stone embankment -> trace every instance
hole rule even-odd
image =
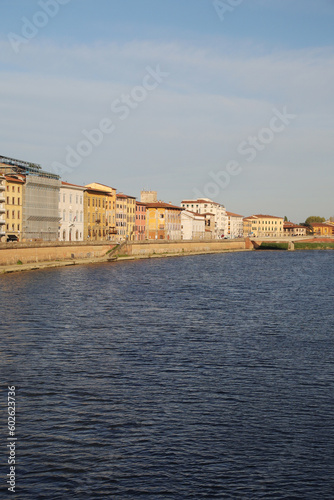
[[[148,258],[190,255],[252,250],[253,246],[248,239],[237,239],[239,240],[197,241],[153,241],[116,244],[111,242],[81,242],[27,243],[16,243],[0,244],[0,273],[13,272],[46,268],[121,260],[130,260]]]

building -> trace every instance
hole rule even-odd
[[[307,231],[307,230],[305,226],[301,226],[288,221],[286,221],[283,226],[284,230],[284,235],[287,236],[305,236]]]
[[[205,215],[200,214],[187,210],[183,210],[181,213],[181,236],[183,240],[205,239],[206,219]]]
[[[85,185],[84,198],[84,240],[95,241],[103,241],[109,238],[109,227],[107,224],[107,214],[106,212],[109,200],[110,190],[105,188],[101,190],[95,183]]]
[[[0,156],[0,172],[11,177],[23,176],[25,180],[22,196],[22,221],[21,240],[33,240],[56,241],[58,238],[59,222],[59,192],[61,184],[59,176],[43,170],[40,165],[7,157]]]
[[[282,217],[278,217],[269,215],[258,214],[247,217],[243,219],[243,230],[244,236],[256,237],[283,237],[284,233],[283,224],[284,220]]]
[[[0,242],[5,240],[6,233],[5,230],[6,226],[5,213],[6,215],[5,203],[6,199],[5,198],[5,192],[6,188],[5,183],[5,176],[1,174],[0,175]]]
[[[181,240],[181,216],[182,208],[171,204],[159,201],[154,203],[146,203],[147,215],[147,239],[153,240],[157,239],[170,240]]]
[[[62,182],[61,184],[59,196],[59,216],[60,220],[59,225],[59,241],[83,241],[84,237],[84,193],[85,189],[83,186]]]
[[[219,238],[224,237],[227,232],[227,217],[226,210],[224,206],[207,198],[192,200],[183,200],[181,203],[181,207],[199,214],[204,214],[208,213],[213,214],[215,219],[214,223],[214,227],[211,227],[212,235],[215,238]]]
[[[8,175],[5,176],[6,192],[6,234],[7,238],[13,236],[20,240],[22,236],[23,193],[25,185],[25,177],[20,175],[13,174],[12,176]]]
[[[157,198],[157,191],[148,191],[142,190],[141,193],[141,197],[140,201],[143,203],[154,203],[158,201]]]
[[[140,202],[136,200],[136,211],[135,232],[135,241],[144,241],[146,238],[146,207],[145,203]]]
[[[136,211],[136,198],[119,192],[116,196],[116,228],[119,240],[127,239],[131,241],[135,240]]]
[[[234,238],[238,238],[243,236],[243,218],[245,218],[241,215],[237,214],[228,211],[226,212],[227,218],[227,230],[225,236],[232,239]]]
[[[99,183],[92,183],[88,185],[91,188],[96,189],[107,192],[107,195],[105,209],[106,234],[106,239],[111,240],[115,240],[117,232],[116,227],[116,189],[112,187]]]
[[[314,235],[327,237],[334,236],[334,225],[330,223],[312,223],[310,224],[313,230]]]

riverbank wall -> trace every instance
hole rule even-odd
[[[0,273],[22,271],[52,267],[56,267],[121,260],[132,260],[148,258],[205,254],[250,250],[254,249],[252,243],[247,239],[240,239],[236,240],[206,241],[154,241],[123,243],[119,245],[111,242],[84,242],[30,243],[20,243],[0,244]]]

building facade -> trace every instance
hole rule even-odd
[[[122,193],[118,193],[116,196],[116,228],[119,240],[121,241],[127,239],[131,241],[135,240],[136,211],[136,198],[132,196],[126,195]]]
[[[153,240],[157,239],[168,240],[181,240],[181,216],[182,208],[168,203],[160,202],[146,204],[147,212],[147,239]]]
[[[84,237],[84,195],[85,187],[76,185],[65,182],[61,182],[59,197],[59,217],[60,221],[59,226],[59,241],[83,241]]]
[[[243,237],[243,221],[244,217],[242,215],[236,214],[228,211],[226,212],[227,216],[227,230],[225,234],[227,237],[232,239],[235,238]]]
[[[314,235],[327,237],[334,236],[334,225],[330,223],[311,223]]]
[[[295,224],[291,222],[284,222],[284,235],[287,236],[305,236],[307,231],[306,227]]]
[[[99,183],[92,183],[87,185],[91,188],[106,192],[107,196],[105,202],[105,215],[106,235],[106,239],[111,240],[115,240],[117,235],[116,226],[116,189],[112,187]]]
[[[209,213],[215,216],[214,227],[211,227],[212,235],[215,238],[219,238],[224,237],[227,232],[227,215],[226,210],[224,206],[207,198],[192,200],[183,200],[181,203],[181,207],[190,211],[201,214],[205,214]]]
[[[269,215],[258,214],[247,217],[243,219],[243,230],[244,236],[256,237],[284,237],[284,230],[283,226],[284,220],[282,217],[278,217]]]
[[[84,240],[93,241],[104,241],[108,238],[109,232],[109,226],[107,226],[106,213],[107,199],[109,202],[109,191],[96,188],[89,184],[85,186],[84,197]]]
[[[187,210],[183,210],[181,213],[181,239],[185,240],[205,239],[206,219],[205,215],[200,214]]]
[[[136,212],[135,233],[135,241],[144,241],[146,238],[146,207],[145,203],[140,202],[136,200]]]
[[[0,242],[5,241],[6,231],[6,221],[5,216],[6,212],[5,203],[6,202],[5,193],[6,188],[5,183],[5,176],[1,174],[0,175]]]
[[[22,236],[22,224],[23,194],[24,189],[25,185],[25,177],[20,175],[13,174],[12,176],[8,175],[5,176],[6,182],[6,237],[15,236],[19,241]]]

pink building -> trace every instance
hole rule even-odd
[[[141,241],[145,240],[146,236],[146,207],[145,203],[140,202],[136,200],[136,212],[135,233],[135,241]]]

